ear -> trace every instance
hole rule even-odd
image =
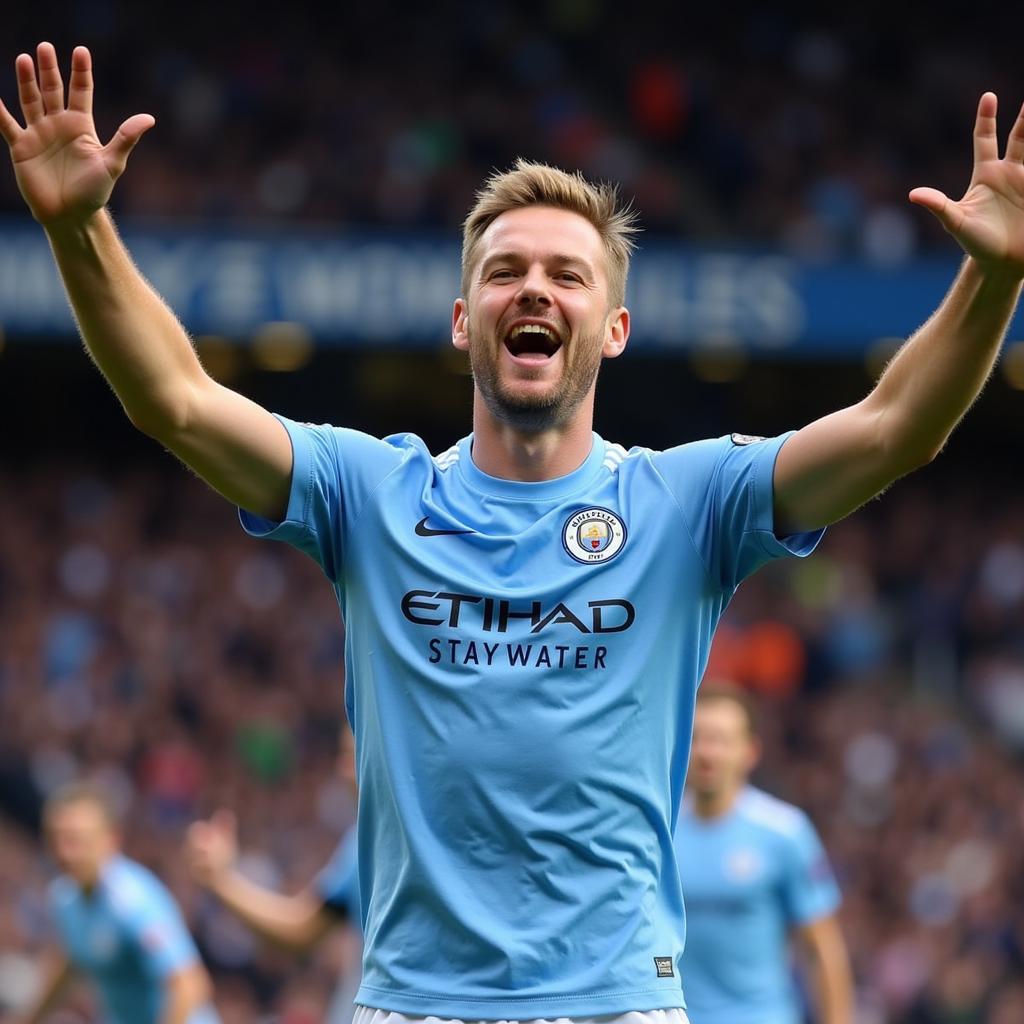
[[[630,331],[630,313],[625,307],[619,307],[610,313],[604,344],[602,348],[602,356],[606,358],[614,358],[621,355],[626,346]]]
[[[455,348],[461,351],[468,351],[469,347],[468,326],[469,321],[468,306],[465,300],[460,297],[455,300],[452,321],[452,343]]]
[[[749,742],[749,751],[747,757],[747,774],[751,773],[760,761],[763,750],[763,745],[758,737],[752,736]]]

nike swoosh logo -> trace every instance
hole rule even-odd
[[[415,532],[417,536],[425,537],[472,534],[474,530],[455,530],[433,529],[427,526],[426,524],[429,517],[425,517],[415,525]]]

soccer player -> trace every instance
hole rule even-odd
[[[789,937],[794,936],[809,965],[818,1024],[848,1024],[852,1019],[852,988],[846,947],[835,916],[841,897],[814,826],[802,811],[755,788],[747,782],[760,754],[751,705],[743,692],[727,686],[705,684],[697,695],[687,788],[674,838],[686,910],[686,941],[681,967],[689,1013],[701,1024],[800,1024],[803,1018],[790,967]]]
[[[120,854],[114,813],[102,792],[85,783],[76,783],[54,792],[45,805],[44,823],[53,854],[63,873],[54,881],[48,894],[61,949],[49,958],[42,990],[25,1021],[42,1021],[57,1002],[74,974],[89,976],[98,989],[105,1020],[112,1024],[217,1024],[218,1018],[210,1003],[210,981],[170,892],[148,869]]]
[[[225,905],[255,931],[274,942],[299,951],[311,950],[337,924],[346,925],[345,968],[327,1016],[330,1024],[350,1024],[361,971],[361,939],[359,912],[356,829],[346,832],[330,860],[311,885],[294,896],[286,896],[256,884],[236,869],[238,846],[236,821],[230,812],[220,811],[208,820],[194,823],[186,835],[186,854],[194,879],[215,894]],[[339,757],[339,775],[356,794],[354,752],[351,731],[346,727],[342,732]]]
[[[356,738],[361,909],[366,946],[355,1024],[431,1015],[457,1019],[525,1019],[643,1014],[646,1021],[683,1021],[685,1003],[678,973],[685,919],[672,839],[688,758],[694,700],[715,625],[739,582],[770,558],[810,553],[824,528],[937,454],[991,372],[1024,278],[1024,118],[1017,119],[1002,159],[996,141],[996,97],[986,92],[978,107],[973,178],[958,203],[930,188],[910,196],[938,216],[969,255],[935,315],[900,349],[868,397],[795,431],[768,439],[724,435],[659,452],[610,444],[592,431],[597,369],[627,347],[631,313],[623,306],[633,224],[611,188],[525,161],[486,182],[464,225],[461,295],[453,301],[452,342],[470,357],[474,379],[473,432],[436,457],[412,434],[378,439],[355,430],[302,424],[272,414],[207,376],[180,324],[135,268],[104,207],[132,149],[155,119],[143,113],[128,118],[105,146],[94,134],[90,53],[73,50],[68,101],[52,44],[15,59],[24,126],[4,109],[0,117],[22,195],[47,234],[86,345],[134,422],[239,507],[249,532],[288,541],[318,561],[335,590],[346,622],[347,710]]]

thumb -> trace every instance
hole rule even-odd
[[[231,811],[227,809],[219,809],[212,816],[210,820],[211,825],[220,833],[235,838],[237,831],[237,822],[235,814]]]
[[[951,233],[955,232],[962,220],[962,215],[957,206],[942,192],[936,189],[927,187],[919,187],[910,191],[908,198],[911,202],[928,210],[938,219],[945,229]]]
[[[124,121],[104,149],[107,165],[114,177],[118,176],[124,171],[128,157],[144,133],[155,125],[155,118],[149,114],[136,114]]]

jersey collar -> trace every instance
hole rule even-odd
[[[538,501],[553,500],[568,496],[587,487],[596,477],[601,470],[605,454],[605,442],[596,432],[592,432],[592,446],[587,458],[576,470],[564,476],[542,481],[517,481],[491,476],[480,470],[471,459],[473,435],[469,435],[458,442],[459,454],[457,468],[464,482],[475,491],[514,500],[527,501]]]

